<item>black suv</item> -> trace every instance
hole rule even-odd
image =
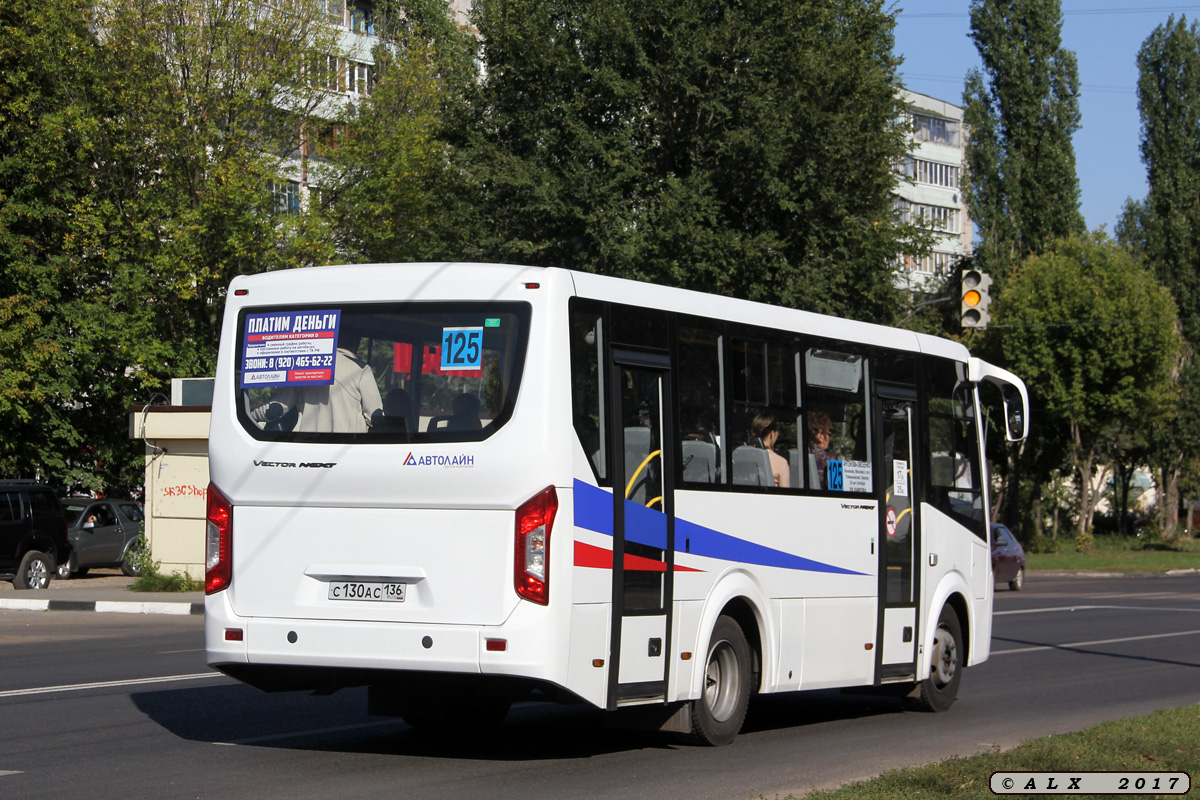
[[[37,483],[16,481],[0,481],[0,576],[10,577],[15,589],[46,588],[54,575],[60,554],[67,554],[67,527],[64,513],[58,498],[51,488]]]

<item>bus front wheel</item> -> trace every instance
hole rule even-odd
[[[744,633],[738,623],[728,616],[720,616],[714,628],[706,656],[701,697],[692,702],[692,738],[696,743],[713,746],[730,744],[740,730],[747,710],[752,680],[750,649]]]
[[[922,710],[939,712],[948,710],[956,699],[963,665],[962,660],[964,653],[961,628],[957,613],[948,605],[942,609],[934,636],[929,677],[920,682],[917,703]]]

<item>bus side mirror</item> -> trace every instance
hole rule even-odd
[[[1015,442],[1023,440],[1026,436],[1028,431],[1027,424],[1027,411],[1022,393],[1014,386],[1010,384],[1002,384],[1001,388],[1005,411],[1006,437],[1008,441]]]

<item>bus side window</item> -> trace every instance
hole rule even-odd
[[[970,528],[979,537],[986,538],[977,428],[975,421],[974,393],[972,385],[966,381],[966,365],[945,359],[928,358],[925,364],[925,377],[930,457],[927,501],[936,508],[955,517]]]
[[[867,388],[869,384],[869,359],[855,348],[836,345],[832,347],[814,347],[805,351],[805,453],[809,470],[808,489],[844,492],[873,492],[870,418]]]
[[[603,376],[600,366],[604,345],[603,307],[600,303],[573,298],[570,304],[570,344],[572,391],[572,415],[575,432],[600,485],[608,486],[605,426],[605,414]]]
[[[799,456],[800,441],[798,423],[800,416],[799,389],[793,337],[746,327],[732,338],[731,361],[733,403],[729,423],[733,484],[768,491],[803,488],[803,476],[806,471]]]
[[[680,406],[678,415],[681,480],[682,484],[717,484],[722,482],[723,435],[721,410],[724,406],[721,351],[723,336],[715,330],[689,326],[681,322],[678,329],[678,372]]]

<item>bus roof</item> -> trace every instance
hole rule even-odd
[[[515,283],[542,282],[557,284],[565,278],[580,296],[799,332],[924,353],[965,361],[971,356],[963,345],[946,339],[901,329],[697,291],[553,267],[534,267],[508,264],[463,262],[418,262],[389,264],[337,265],[271,272],[235,278],[229,290],[275,287],[302,290],[303,285],[324,284],[329,288],[320,292],[326,298],[351,284],[385,282],[390,286],[430,298],[445,291],[431,286],[452,287],[454,298],[492,298]]]

